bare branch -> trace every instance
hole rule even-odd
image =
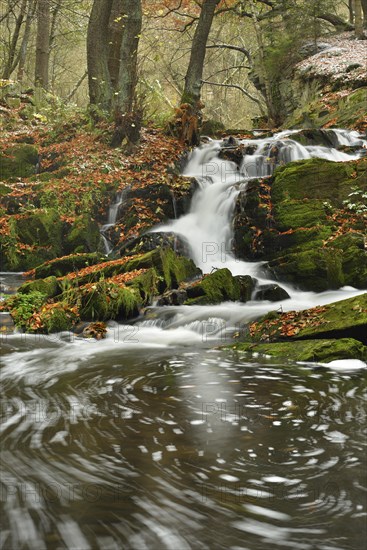
[[[254,96],[244,88],[239,85],[235,84],[226,84],[203,80],[202,83],[203,84],[230,88],[234,88],[239,90],[247,97],[259,105],[261,112],[263,112],[263,102]]]
[[[250,53],[247,49],[243,47],[226,44],[216,44],[212,45],[207,45],[206,48],[214,48],[225,49],[229,49],[241,52],[242,53],[246,56],[251,64],[252,64],[252,58]]]

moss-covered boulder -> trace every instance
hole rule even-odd
[[[203,277],[201,280],[196,283],[192,284],[185,288],[187,294],[186,305],[197,305],[216,304],[225,301],[241,301],[245,302],[250,299],[252,291],[254,287],[254,280],[249,276],[241,276],[233,277],[229,269],[223,268]]]
[[[97,250],[101,237],[98,225],[96,221],[91,219],[88,215],[84,214],[76,219],[71,229],[66,236],[66,240],[64,247],[65,252],[72,254],[79,253],[93,252]]]
[[[61,255],[62,251],[62,223],[56,211],[52,209],[48,210],[37,210],[28,212],[11,218],[8,223],[8,231],[0,235],[0,250],[2,258],[3,269],[11,271],[25,271],[43,263],[48,260]]]
[[[81,254],[73,254],[51,260],[35,268],[35,277],[38,279],[49,277],[53,275],[57,277],[61,277],[69,273],[76,272],[89,266],[94,265],[102,261],[103,257],[97,253],[88,253],[84,254],[80,253]]]
[[[281,314],[271,312],[265,316],[261,320],[250,325],[250,330],[246,340],[259,343],[272,342],[280,340],[321,339],[353,338],[367,345],[367,292],[356,297],[298,312],[288,312]]]
[[[28,294],[18,294],[9,298],[1,304],[1,310],[10,312],[16,327],[29,332],[34,332],[32,320],[33,315],[47,302],[47,296],[38,291],[34,291]]]
[[[36,173],[36,167],[39,158],[37,149],[33,145],[27,144],[19,144],[11,147],[0,153],[0,180],[8,180],[18,178],[26,178]]]
[[[367,229],[365,214],[365,196],[367,189],[367,158],[349,162],[332,162],[321,159],[307,159],[279,167],[272,178],[252,180],[245,191],[240,193],[237,200],[235,215],[234,249],[237,255],[246,260],[269,260],[267,266],[272,277],[295,284],[303,289],[321,291],[346,285],[363,288],[367,287],[366,266],[367,259],[364,242]]]
[[[55,276],[51,276],[44,279],[38,279],[24,283],[18,290],[18,293],[23,294],[29,294],[36,291],[41,293],[48,298],[52,298],[58,295],[61,291],[61,287],[56,277]]]
[[[100,281],[95,284],[86,285],[85,287],[78,290],[65,293],[64,297],[68,303],[77,303],[81,320],[104,321],[113,319],[124,320],[132,318],[138,315],[141,304],[140,294],[133,288],[129,288],[107,281]]]
[[[290,298],[288,292],[277,284],[267,284],[265,285],[261,285],[256,288],[255,295],[255,300],[265,300],[275,302],[286,300]]]
[[[242,352],[253,354],[259,354],[289,361],[328,363],[335,360],[348,359],[359,359],[363,361],[367,361],[367,347],[359,341],[352,338],[343,338],[339,339],[321,339],[301,341],[270,343],[243,343],[235,344],[229,348]]]

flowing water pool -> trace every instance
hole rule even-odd
[[[366,535],[366,378],[364,370],[341,371],[306,365],[286,365],[265,359],[248,359],[234,352],[209,349],[204,344],[143,347],[111,338],[103,342],[14,336],[4,342],[2,446],[2,497],[3,503],[1,548],[140,549],[230,548],[237,549],[291,548],[296,549],[363,549]]]

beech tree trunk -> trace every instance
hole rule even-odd
[[[366,28],[367,28],[367,0],[362,0],[362,4],[363,18],[364,19],[363,23],[363,27]]]
[[[48,89],[49,57],[50,43],[50,5],[49,0],[38,0],[37,17],[36,57],[35,66],[35,82],[36,86],[39,86],[46,90]]]
[[[22,86],[23,79],[27,55],[28,46],[30,35],[32,23],[35,15],[36,9],[36,0],[30,0],[25,26],[25,28],[19,53],[19,61],[18,66],[17,79]]]
[[[112,101],[112,90],[111,79],[108,66],[109,46],[109,24],[113,0],[94,0],[88,25],[87,40],[87,59],[89,87],[90,104],[103,111],[110,112]]]
[[[116,105],[122,114],[132,111],[135,95],[135,89],[137,81],[137,60],[138,48],[142,24],[142,11],[141,0],[122,0],[122,8],[124,15],[124,26],[121,40],[118,85],[118,95],[115,96],[116,100]]]
[[[109,23],[109,51],[108,64],[112,87],[113,91],[116,92],[118,88],[118,84],[120,63],[120,53],[123,33],[126,20],[125,20],[123,11],[122,0],[113,0],[113,3]]]
[[[17,47],[20,35],[21,28],[24,20],[27,4],[27,0],[23,0],[21,5],[19,14],[16,19],[14,29],[4,70],[2,76],[3,79],[8,80],[15,69],[17,65],[16,54]]]
[[[121,4],[123,15],[122,21],[123,25],[120,48],[118,82],[118,86],[113,98],[115,122],[115,131],[112,140],[111,145],[115,147],[120,145],[125,138],[128,146],[138,142],[140,134],[142,114],[139,110],[136,100],[137,68],[137,60],[138,48],[142,24],[142,9],[141,0],[122,0]]]
[[[364,37],[363,22],[363,18],[362,5],[361,0],[355,0],[355,32],[356,38],[361,39],[365,38]]]
[[[181,100],[182,105],[186,103],[194,106],[200,101],[204,63],[205,59],[206,49],[207,42],[216,8],[220,0],[204,0],[192,43],[190,59],[185,79],[185,85]]]

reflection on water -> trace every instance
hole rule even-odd
[[[55,339],[36,343],[19,335],[10,337],[3,345],[2,390],[2,461],[1,496],[3,507],[1,548],[140,549],[230,548],[257,549],[273,548],[312,549],[363,549],[366,532],[366,472],[365,468],[366,436],[365,427],[366,383],[365,371],[346,372],[249,360],[235,353],[189,346],[145,349],[109,345],[108,349],[89,342],[69,343]]]

